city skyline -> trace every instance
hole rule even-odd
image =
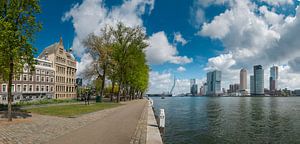
[[[66,49],[73,48],[75,57],[79,61],[78,66],[78,73],[86,68],[92,60],[84,51],[86,51],[81,42],[89,33],[97,32],[107,24],[115,24],[117,20],[122,22],[129,26],[139,25],[144,28],[149,38],[149,46],[146,51],[147,59],[151,68],[149,93],[159,93],[171,89],[172,85],[173,77],[176,76],[182,87],[177,93],[189,91],[189,79],[194,78],[200,83],[205,80],[207,72],[216,69],[221,70],[224,78],[221,86],[226,88],[230,83],[238,83],[239,79],[238,73],[242,67],[246,68],[249,73],[252,73],[252,66],[259,64],[266,68],[276,64],[279,72],[278,88],[299,89],[300,85],[296,80],[300,80],[299,61],[299,43],[297,39],[297,35],[300,31],[299,21],[300,11],[297,7],[300,2],[296,0],[270,1],[231,0],[217,1],[210,0],[206,1],[197,0],[177,1],[166,0],[162,1],[148,0],[127,1],[121,0],[110,1],[106,0],[93,0],[59,1],[60,5],[57,5],[58,1],[41,1],[42,14],[38,15],[38,20],[42,21],[43,25],[42,31],[37,34],[37,38],[34,44],[38,49],[38,55],[43,48],[52,43],[61,35],[64,39]],[[269,76],[265,76],[265,87],[269,88]]]

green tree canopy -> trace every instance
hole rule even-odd
[[[41,29],[41,24],[36,21],[36,14],[41,12],[38,0],[1,0],[0,3],[0,70],[1,80],[8,83],[8,117],[11,122],[11,104],[12,100],[11,89],[12,80],[14,76],[22,72],[25,65],[29,70],[34,70],[34,66],[35,62],[34,58],[34,54],[37,50],[32,45],[34,38],[34,34]]]

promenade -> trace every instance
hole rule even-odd
[[[125,102],[123,106],[104,110],[87,114],[74,118],[66,118],[33,114],[32,117],[24,120],[16,120],[12,123],[0,122],[0,144],[36,144],[40,143],[59,144],[77,144],[86,143],[91,144],[95,143],[112,144],[128,144],[134,136],[136,128],[143,112],[148,104],[146,100],[135,100],[133,101]]]

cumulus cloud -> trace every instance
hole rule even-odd
[[[84,0],[81,4],[79,3],[75,4],[68,12],[66,12],[62,18],[62,21],[72,21],[75,32],[75,36],[72,47],[76,55],[80,57],[85,53],[85,49],[83,45],[82,46],[82,41],[91,33],[99,33],[100,29],[104,28],[107,25],[114,25],[119,22],[123,22],[127,26],[133,27],[138,25],[142,26],[143,24],[141,16],[146,13],[146,7],[150,7],[148,14],[152,11],[154,7],[154,0],[131,0],[125,1],[122,5],[114,7],[110,10],[104,6],[104,0]]]
[[[204,36],[219,40],[221,41],[225,48],[224,52],[218,56],[209,59],[205,70],[209,71],[215,69],[222,70],[224,83],[223,87],[227,87],[226,85],[230,83],[237,83],[239,80],[238,73],[241,68],[246,67],[252,73],[253,65],[260,64],[264,66],[265,70],[265,87],[268,87],[269,67],[274,64],[278,64],[282,67],[288,64],[288,67],[282,68],[279,72],[284,74],[279,81],[279,88],[287,87],[288,84],[284,83],[289,78],[296,77],[298,79],[299,75],[292,72],[299,70],[297,68],[299,61],[300,50],[299,49],[300,43],[297,39],[298,35],[300,32],[300,19],[299,21],[300,13],[299,7],[296,10],[296,16],[287,16],[274,12],[272,8],[265,6],[258,6],[253,2],[246,0],[234,0],[226,11],[214,17],[212,21],[203,24],[198,33],[200,36]],[[299,84],[294,83],[289,86],[289,88],[300,88]],[[277,1],[277,4],[285,4]]]
[[[185,68],[181,66],[177,68],[178,73],[179,72],[183,72],[186,71],[186,68]]]
[[[181,43],[183,45],[187,44],[187,40],[185,40],[182,36],[180,32],[176,32],[175,34],[174,32],[174,41],[178,43]]]
[[[149,75],[150,75],[149,88],[148,93],[153,94],[169,93],[173,85],[174,81],[174,76],[169,72],[163,72],[161,73],[156,71],[152,71]],[[173,93],[175,95],[181,94],[185,94],[190,92],[190,80],[188,79],[176,79],[175,82],[175,87]],[[196,79],[196,84],[198,84],[198,89],[202,85],[205,79]]]
[[[154,33],[153,35],[149,37],[149,45],[146,49],[145,51],[147,59],[150,64],[162,64],[166,62],[172,63],[175,64],[185,64],[190,63],[194,60],[191,58],[186,57],[188,56],[178,56],[178,52],[175,46],[169,43],[169,42],[165,33],[166,32],[161,31],[161,32]]]
[[[277,6],[285,4],[294,4],[293,0],[261,0],[259,1],[265,2],[270,5],[274,5]]]

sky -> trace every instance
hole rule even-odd
[[[89,33],[94,33],[100,35],[100,29],[107,25],[116,25],[119,21],[130,27],[139,26],[144,28],[149,39],[146,41],[149,45],[145,50],[147,60],[151,69],[148,93],[157,93],[168,92],[171,88],[175,77],[176,80],[175,94],[186,93],[190,90],[189,79],[195,78],[200,87],[205,81],[207,71],[222,70],[222,87],[227,89],[229,84],[239,83],[239,70],[245,67],[248,71],[248,80],[253,71],[253,65],[261,64],[264,68],[265,88],[269,87],[270,66],[279,65],[279,88],[300,89],[300,43],[299,39],[300,33],[300,11],[298,0],[62,0],[42,0],[40,3],[42,11],[38,16],[38,20],[43,24],[42,30],[37,33],[34,45],[38,48],[37,56],[45,47],[59,41],[62,36],[65,48],[72,48],[73,53],[78,61],[77,74],[83,73],[93,60],[82,43]]]

